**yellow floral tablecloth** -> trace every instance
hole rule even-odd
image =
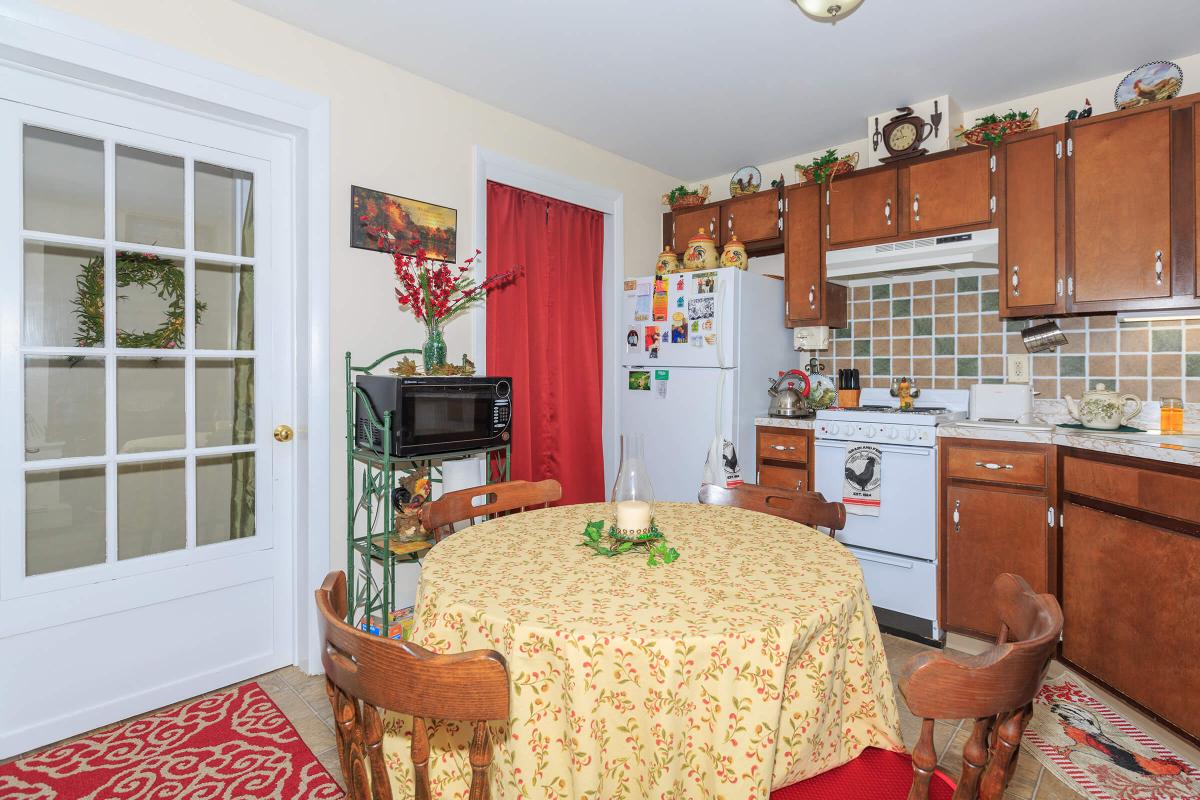
[[[660,503],[655,512],[658,525],[682,556],[676,563],[652,568],[636,553],[605,559],[578,545],[586,521],[604,518],[606,505],[581,505],[526,512],[477,525],[440,543],[425,557],[418,593],[414,641],[439,653],[491,647],[506,656],[511,683],[510,721],[493,727],[492,798],[519,798],[692,798],[767,799],[769,791],[846,763],[868,745],[902,750],[893,691],[882,643],[857,561],[842,545],[811,529],[768,515],[726,507]],[[466,798],[470,770],[466,754],[468,726],[446,722],[433,731],[430,765],[435,797]],[[385,747],[397,798],[412,796],[408,720],[389,715]]]

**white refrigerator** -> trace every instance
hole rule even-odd
[[[753,483],[755,458],[755,418],[768,412],[768,384],[778,373],[798,366],[791,330],[785,327],[784,281],[731,268],[665,275],[665,298],[656,291],[653,276],[625,282],[619,344],[622,368],[618,381],[620,434],[643,434],[646,464],[657,500],[695,502],[705,474],[705,462],[716,436],[733,444],[743,480]]]

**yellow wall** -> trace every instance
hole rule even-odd
[[[342,468],[344,403],[342,354],[349,349],[363,362],[391,349],[420,346],[423,330],[395,305],[390,262],[386,255],[349,248],[349,186],[355,184],[458,208],[458,249],[460,260],[484,244],[472,241],[473,148],[474,144],[624,194],[625,209],[625,265],[630,274],[644,273],[661,247],[661,193],[681,181],[496,108],[226,0],[187,3],[179,0],[45,0],[45,5],[330,98],[331,102],[331,409],[333,424],[331,448],[331,555],[334,566],[343,564],[344,472]],[[449,355],[456,360],[472,348],[472,320],[460,317],[447,328]],[[449,42],[445,56],[452,59],[455,46]]]

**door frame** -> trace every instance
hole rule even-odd
[[[293,402],[296,433],[293,562],[294,627],[292,633],[294,663],[307,673],[321,673],[315,610],[311,593],[324,577],[330,565],[330,380],[332,365],[329,349],[330,215],[330,105],[328,99],[69,14],[42,7],[28,0],[0,0],[0,64],[89,86],[188,113],[199,114],[273,135],[289,143],[293,190],[291,198],[293,295],[290,299],[295,322]]]
[[[620,322],[625,275],[624,252],[624,201],[622,192],[597,185],[477,146],[474,150],[473,234],[476,247],[486,250],[487,232],[487,181],[493,181],[599,211],[604,215],[604,245],[602,283],[603,342],[602,347],[602,433],[605,487],[614,483],[619,456],[619,405],[621,396],[616,383],[621,354],[615,344],[615,338]],[[480,374],[486,374],[486,302],[473,306],[470,312],[473,327],[473,349]],[[474,278],[479,283],[486,278],[485,260],[475,263]]]

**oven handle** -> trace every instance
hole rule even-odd
[[[878,447],[880,451],[922,457],[932,457],[936,452],[936,448],[930,447],[914,446],[910,447],[900,446],[875,445],[870,442],[862,441],[849,442],[842,440],[831,440],[815,439],[814,446],[820,448],[845,450],[851,445],[867,444]]]
[[[868,555],[863,550],[853,549],[851,551],[858,559],[890,566],[912,570],[914,566],[912,562],[898,559],[891,559],[873,554]]]

